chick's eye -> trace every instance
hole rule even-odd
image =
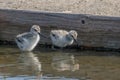
[[[53,34],[51,35],[55,37],[57,35]]]
[[[37,32],[37,30],[35,29],[33,30]]]
[[[72,38],[75,38],[73,37],[75,36],[71,35]]]

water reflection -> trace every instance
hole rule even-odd
[[[66,71],[64,70],[74,71],[79,70],[79,64],[75,62],[75,58],[74,55],[72,55],[65,53],[66,54],[61,53],[58,55],[53,56],[52,63],[53,70],[54,69],[60,71]]]
[[[43,74],[42,69],[42,62],[40,60],[40,56],[39,58],[32,52],[26,52],[22,53],[19,53],[19,55],[15,56],[14,57],[9,56],[10,58],[8,59],[16,57],[15,60],[14,64],[10,64],[2,66],[1,65],[0,63],[0,68],[1,70],[3,66],[4,70],[3,69],[4,74],[2,75],[1,73],[0,79],[3,80],[77,80],[79,79],[71,78],[65,78],[64,76],[60,77],[58,76],[54,76],[50,75],[52,76],[43,75],[42,72]],[[57,64],[53,62],[55,61],[56,62],[56,60],[57,58],[60,60],[61,58],[61,60],[60,64],[61,63],[66,66],[63,66],[67,68],[64,69],[68,70],[70,69],[73,70],[73,68],[72,68],[74,65],[75,63],[74,56],[66,55],[63,57],[63,55],[60,56],[60,54],[59,57],[59,58],[57,56],[58,56],[59,55],[57,55],[56,55],[52,57],[48,57],[53,59],[52,66],[54,67],[55,64]],[[42,53],[39,53],[39,55],[41,54],[42,56]],[[62,61],[63,59],[65,60],[63,61]],[[8,68],[8,70],[5,69]],[[50,65],[49,63],[48,65]],[[68,67],[66,67],[67,65]],[[70,67],[71,65],[72,67]]]
[[[28,70],[29,72],[29,70],[35,74],[39,76],[42,76],[41,70],[42,71],[41,67],[41,63],[38,58],[39,57],[34,56],[36,55],[31,52],[24,52],[23,54],[22,52],[19,58],[19,63],[21,63],[25,65],[22,67],[22,71],[24,68],[24,70]]]
[[[79,52],[59,51],[47,51],[45,48],[45,51],[39,52],[42,50],[38,51],[35,51],[33,54],[32,52],[26,53],[20,53],[16,48],[8,47],[4,47],[4,48],[0,46],[0,80],[120,80],[119,73],[120,75],[120,60],[119,56],[109,55],[109,56],[107,55],[101,56],[101,54],[118,54],[120,53],[108,52],[102,52],[84,51]],[[97,56],[93,54],[98,54]]]

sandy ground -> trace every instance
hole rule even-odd
[[[5,9],[13,9],[28,10],[35,10],[44,11],[59,12],[65,12],[63,11],[68,12],[76,13],[87,14],[99,15],[114,16],[120,16],[120,0],[0,0],[0,8]]]

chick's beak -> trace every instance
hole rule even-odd
[[[48,39],[48,37],[40,33],[38,33],[40,36]]]
[[[76,42],[78,47],[79,45],[79,44],[78,40],[74,38],[75,44]]]

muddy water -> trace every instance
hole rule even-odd
[[[114,52],[104,52],[86,51],[78,51],[80,52],[74,51],[63,51],[59,50],[55,51],[49,50],[49,49],[35,50],[32,52],[23,52],[25,53],[20,52],[18,48],[9,46],[0,46],[0,80],[120,80],[120,57],[117,55],[115,55],[120,53]]]

